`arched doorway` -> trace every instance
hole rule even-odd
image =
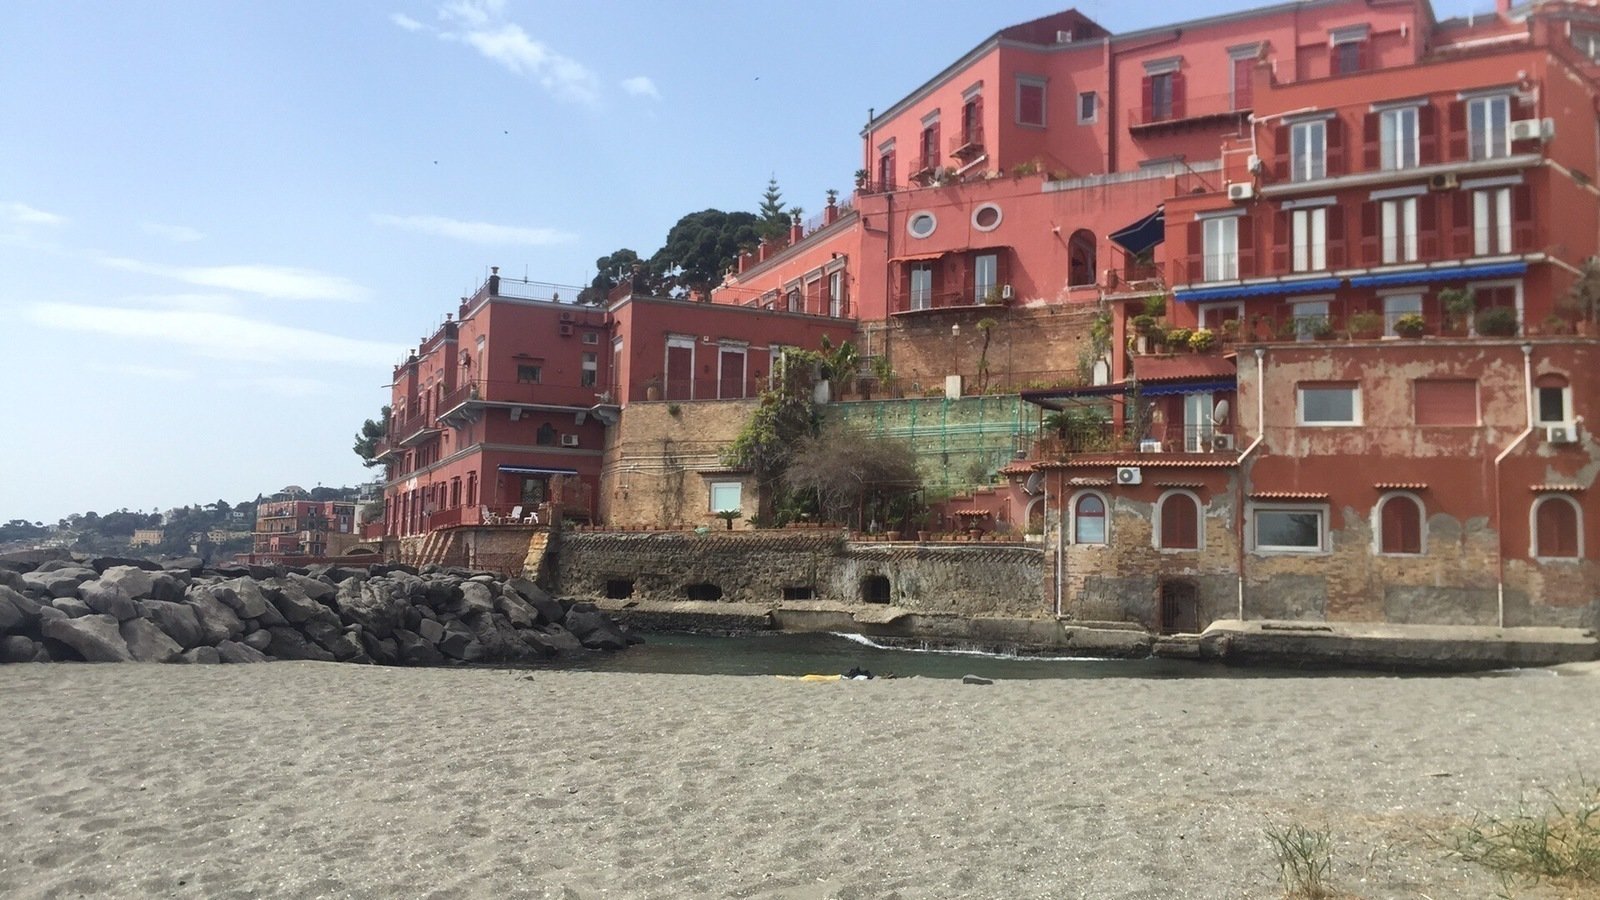
[[[1093,233],[1085,229],[1080,229],[1072,234],[1068,242],[1068,261],[1069,265],[1068,286],[1083,286],[1096,284],[1096,239]]]

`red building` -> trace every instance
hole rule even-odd
[[[355,503],[346,501],[291,500],[261,501],[257,508],[257,520],[250,560],[262,563],[291,563],[337,556],[358,542],[355,521]]]

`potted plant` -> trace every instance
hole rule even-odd
[[[742,511],[737,509],[728,509],[718,511],[714,514],[717,518],[722,519],[726,524],[726,529],[730,531],[732,530],[734,520],[742,518]]]
[[[1403,338],[1412,339],[1420,338],[1424,334],[1426,326],[1424,318],[1419,313],[1407,313],[1400,316],[1395,320],[1394,327],[1396,334]]]
[[[1438,297],[1445,316],[1443,332],[1452,335],[1464,335],[1476,309],[1476,299],[1471,289],[1455,288],[1448,288],[1440,291]]]
[[[1148,335],[1151,330],[1155,326],[1156,320],[1155,316],[1145,313],[1135,316],[1131,321],[1136,333],[1142,335]]]
[[[1220,328],[1223,342],[1232,343],[1237,341],[1240,330],[1240,322],[1236,319],[1227,319],[1222,322]]]
[[[866,187],[870,177],[870,172],[864,168],[860,168],[855,171],[854,176],[855,186],[858,190]]]
[[[662,393],[662,379],[658,376],[654,376],[644,381],[645,399],[651,401],[656,401],[661,399]]]
[[[1168,346],[1174,350],[1187,349],[1190,343],[1190,339],[1194,332],[1190,328],[1180,327],[1174,327],[1165,332],[1164,339]]]
[[[1214,333],[1208,329],[1202,328],[1193,332],[1188,339],[1188,345],[1191,350],[1197,353],[1207,353],[1215,347],[1217,339]]]
[[[1518,329],[1518,324],[1515,310],[1508,307],[1490,307],[1477,315],[1475,323],[1477,333],[1482,336],[1503,337],[1516,336]]]
[[[1384,324],[1383,314],[1371,311],[1362,311],[1351,314],[1347,321],[1351,339],[1376,339],[1382,335]]]
[[[1306,328],[1315,340],[1331,340],[1335,335],[1335,330],[1330,319],[1326,317],[1318,317],[1306,322]]]

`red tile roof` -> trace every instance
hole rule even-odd
[[[1545,483],[1529,486],[1533,492],[1550,493],[1573,493],[1585,491],[1585,486],[1576,484]]]
[[[1215,354],[1177,354],[1168,356],[1137,356],[1134,362],[1135,376],[1143,383],[1203,379],[1230,378],[1236,376],[1236,367],[1232,361]]]
[[[1280,500],[1327,500],[1329,495],[1325,492],[1281,491],[1262,491],[1251,493],[1252,499]]]
[[[1374,488],[1380,490],[1397,490],[1420,491],[1425,490],[1429,487],[1427,483],[1380,482],[1373,485]]]

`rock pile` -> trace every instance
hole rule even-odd
[[[525,662],[591,650],[619,650],[638,640],[590,604],[555,598],[530,580],[452,569],[381,565],[359,568],[322,565],[305,568],[223,566],[208,569],[192,558],[164,564],[128,559],[42,559],[17,554],[0,559],[0,663],[63,660],[205,663],[304,659],[394,665],[438,665],[475,662]]]

